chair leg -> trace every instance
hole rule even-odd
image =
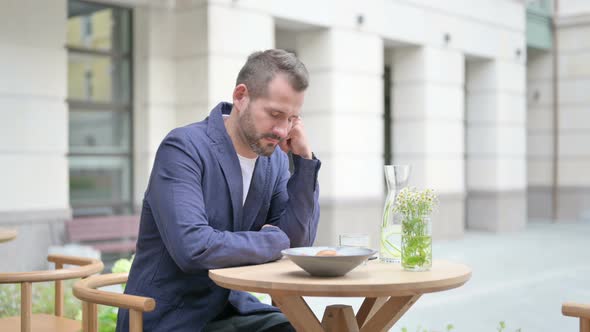
[[[590,332],[590,319],[586,318],[580,318],[580,332]]]
[[[129,320],[129,331],[132,332],[142,332],[143,330],[143,313],[140,311],[132,309],[130,309],[129,312],[130,315]]]
[[[32,282],[22,282],[21,285],[21,332],[31,332],[32,300]]]
[[[64,297],[63,280],[56,280],[55,283],[55,294],[54,298],[55,304],[54,312],[56,316],[63,317],[64,305]],[[55,262],[55,268],[56,270],[61,269],[63,268],[63,264],[59,262]]]
[[[93,303],[88,303],[88,323],[88,331],[91,332],[97,332],[98,330],[98,315],[97,304]]]
[[[84,332],[97,332],[98,330],[97,304],[93,303],[86,302],[82,301],[82,326]]]

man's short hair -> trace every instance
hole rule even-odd
[[[305,90],[308,86],[308,72],[305,66],[293,53],[280,49],[270,49],[268,50],[255,52],[250,55],[238,75],[236,82],[236,86],[240,84],[245,84],[248,89],[250,98],[253,100],[257,98],[267,96],[268,92],[268,84],[278,73],[286,75],[288,81],[291,87],[296,91],[300,92]]]

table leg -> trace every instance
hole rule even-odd
[[[326,308],[322,321],[322,325],[325,332],[343,332],[341,331],[357,332],[359,331],[359,327],[355,318],[354,313],[352,307],[348,305],[331,305]]]
[[[366,298],[363,302],[356,316],[357,323],[359,327],[362,327],[377,311],[384,303],[386,303],[389,297],[380,297],[378,298]]]
[[[300,332],[320,332],[325,331],[317,318],[301,296],[281,295],[271,294],[273,300],[282,312],[289,320],[296,330]]]
[[[360,331],[364,332],[388,331],[418,299],[421,295],[409,295],[411,296],[392,297],[386,302],[380,308],[362,327]]]

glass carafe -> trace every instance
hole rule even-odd
[[[382,262],[395,263],[401,263],[401,238],[402,232],[401,217],[392,211],[395,205],[396,197],[400,190],[407,186],[410,170],[410,165],[385,165],[384,168],[386,182],[388,191],[384,207],[380,233],[380,259]]]

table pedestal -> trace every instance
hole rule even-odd
[[[281,310],[293,325],[297,331],[302,331],[319,332],[323,331],[330,332],[340,332],[344,331],[357,332],[366,332],[385,331],[389,330],[418,299],[421,295],[416,295],[393,297],[381,297],[377,298],[371,297],[365,298],[357,314],[355,315],[351,306],[347,305],[333,305],[327,306],[321,324],[305,301],[301,296],[271,294],[273,301]]]

